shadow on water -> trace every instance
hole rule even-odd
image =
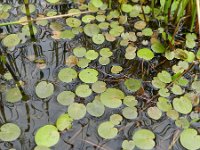
[[[55,97],[63,90],[70,90],[74,91],[76,85],[65,85],[58,82],[56,76],[58,68],[64,66],[65,61],[71,52],[72,49],[78,45],[82,45],[89,49],[100,49],[101,47],[95,45],[85,37],[83,36],[78,37],[71,41],[59,42],[51,39],[48,30],[41,26],[40,33],[34,36],[33,31],[32,24],[29,24],[30,31],[32,30],[31,35],[32,43],[30,39],[20,47],[16,48],[13,52],[7,56],[7,62],[4,66],[0,62],[0,75],[4,74],[6,70],[10,72],[13,75],[15,82],[11,82],[0,78],[1,89],[3,85],[9,87],[17,83],[20,90],[24,95],[28,95],[25,100],[14,104],[9,104],[5,102],[5,94],[0,93],[0,123],[2,124],[6,122],[14,122],[20,126],[22,133],[19,140],[12,142],[0,142],[0,150],[6,150],[14,147],[17,150],[31,150],[35,147],[34,138],[36,130],[40,127],[46,124],[54,124],[59,115],[66,112],[67,108],[58,104]],[[174,134],[177,129],[172,121],[164,117],[159,120],[161,121],[154,122],[148,118],[144,112],[141,113],[137,120],[131,121],[123,120],[120,126],[120,134],[115,139],[109,140],[104,140],[98,136],[97,127],[102,121],[108,120],[111,114],[117,113],[121,113],[120,110],[114,110],[108,109],[100,119],[88,115],[83,119],[79,121],[74,121],[73,128],[67,131],[61,132],[61,139],[57,145],[51,148],[53,150],[120,150],[122,141],[125,139],[131,139],[134,129],[139,126],[152,129],[157,136],[155,150],[166,150],[172,140]],[[141,64],[137,61],[133,62],[122,60],[120,56],[124,54],[118,50],[117,43],[106,43],[102,47],[106,46],[117,51],[114,62],[119,64],[132,76],[137,76],[142,73],[138,71]],[[52,97],[43,101],[36,96],[34,91],[35,84],[41,80],[48,80],[56,85],[56,91]],[[94,62],[90,67],[98,68],[100,72],[105,72],[99,76],[103,79],[113,79],[106,72],[111,66],[99,67]],[[43,13],[43,10],[50,7],[43,8],[43,0],[30,0],[30,3],[35,3],[37,8],[38,13]],[[1,0],[0,2],[10,4],[14,7],[23,4],[23,0]],[[32,61],[32,58],[44,60],[47,65],[45,69],[39,69],[34,61]],[[8,33],[16,32],[21,27],[15,26],[2,27],[3,32]],[[72,6],[70,5],[56,6],[52,6],[52,8],[57,9],[58,12],[66,12]],[[183,149],[177,141],[172,150],[178,150]],[[119,86],[120,83],[111,81],[109,86]],[[19,81],[23,81],[24,85],[18,84]],[[128,68],[132,65],[131,69]]]

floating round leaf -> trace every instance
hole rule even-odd
[[[57,101],[62,105],[67,106],[73,103],[75,98],[75,94],[73,92],[69,91],[64,91],[60,93],[57,97]]]
[[[182,128],[187,129],[188,127],[189,129],[190,123],[187,118],[184,118],[182,117],[178,119],[175,121],[176,126]]]
[[[108,65],[110,62],[110,58],[106,57],[100,57],[99,59],[99,63],[102,65]]]
[[[151,49],[156,53],[164,53],[166,49],[165,48],[160,42],[154,42],[156,43],[152,44]]]
[[[97,59],[98,55],[98,53],[94,50],[88,50],[85,55],[86,58],[90,60],[94,60]]]
[[[129,4],[125,4],[125,3],[121,5],[121,10],[124,12],[128,13],[132,11],[133,10],[133,6]]]
[[[86,49],[83,47],[77,47],[73,49],[73,51],[74,55],[78,57],[82,57],[85,56],[86,52]]]
[[[153,32],[151,28],[146,28],[142,30],[142,34],[146,36],[152,36],[153,34]]]
[[[120,123],[123,119],[121,115],[117,114],[112,114],[110,117],[110,122],[115,125],[119,125]]]
[[[198,81],[194,81],[191,86],[193,90],[194,89],[197,93],[200,93],[200,87],[199,89],[200,85],[200,80],[196,80]]]
[[[175,110],[168,110],[166,114],[167,114],[168,117],[174,120],[178,119],[179,115],[179,113]]]
[[[102,48],[100,51],[100,55],[103,57],[110,57],[114,54],[113,53],[109,48]]]
[[[111,71],[112,73],[116,74],[120,73],[123,69],[121,66],[112,66]]]
[[[97,35],[100,31],[100,30],[98,26],[99,25],[93,24],[88,24],[84,26],[84,32],[87,36],[94,37],[92,36]]]
[[[16,34],[11,34],[7,35],[5,38],[4,37],[2,41],[3,45],[9,48],[15,47],[16,46],[20,43],[20,39],[18,35]]]
[[[69,116],[73,118],[74,120],[78,120],[83,118],[86,114],[86,109],[85,105],[77,103],[75,103],[71,104],[68,108],[68,112]]]
[[[37,146],[33,149],[36,150],[51,150],[51,149],[45,146]]]
[[[124,84],[128,90],[133,91],[131,92],[135,92],[140,89],[142,85],[141,81],[136,79],[130,78],[128,80],[127,78],[125,82],[124,83]]]
[[[184,91],[182,89],[179,85],[173,84],[172,89],[171,87],[171,91],[176,95],[180,95],[183,94]]]
[[[88,67],[89,64],[91,60],[84,58],[80,58],[77,64],[77,66],[81,68],[85,68]]]
[[[30,34],[30,30],[28,24],[22,27],[22,33],[27,36],[30,36],[31,32]],[[36,35],[38,31],[36,27],[37,26],[31,26],[33,27],[33,31],[34,35]]]
[[[138,30],[142,30],[146,27],[146,23],[145,22],[140,20],[141,21],[137,21],[134,25],[134,28]]]
[[[73,30],[64,30],[66,31],[62,31],[60,34],[60,38],[63,39],[69,39],[70,40],[74,38],[75,36],[73,32],[71,31]]]
[[[96,93],[101,93],[105,91],[106,89],[106,83],[102,81],[98,81],[92,84],[92,90]]]
[[[82,17],[82,22],[86,23],[90,23],[91,21],[95,20],[95,17],[92,15],[86,15]]]
[[[54,85],[51,83],[46,82],[48,81],[42,81],[38,83],[35,88],[36,95],[40,98],[46,98],[52,95],[54,91]]]
[[[168,71],[163,70],[160,74],[159,72],[158,75],[157,75],[160,81],[164,82],[165,83],[170,83],[172,81],[172,77],[171,77],[170,73],[166,72]]]
[[[138,114],[137,112],[137,108],[135,107],[125,107],[122,111],[123,116],[127,119],[133,119],[137,118]]]
[[[60,139],[60,135],[56,127],[52,125],[46,125],[42,127],[37,130],[35,137],[35,141],[38,146],[44,146],[49,147],[53,146],[58,143],[59,139]]]
[[[6,101],[12,103],[14,103],[19,101],[23,98],[22,97],[20,90],[17,88],[13,88],[9,89],[6,93]]]
[[[100,45],[101,44],[105,41],[105,38],[103,34],[97,34],[92,37],[92,41],[96,44]]]
[[[175,110],[183,114],[187,114],[191,112],[192,110],[192,101],[186,97],[184,96],[185,97],[175,98],[173,100],[173,106]]]
[[[147,113],[149,116],[151,118],[155,120],[157,120],[161,118],[162,114],[162,112],[156,107],[149,107],[147,111]]]
[[[97,71],[94,69],[87,68],[89,69],[85,69],[80,72],[79,75],[80,80],[84,82],[85,83],[95,83],[98,79],[97,75],[98,77],[98,71]]]
[[[163,97],[159,97],[158,99],[157,106],[161,111],[166,112],[172,109],[171,103],[165,98]]]
[[[137,52],[137,55],[138,57],[148,61],[149,60],[153,59],[154,58],[154,54],[150,49],[146,48],[141,48],[143,49],[139,49]]]
[[[105,108],[103,104],[97,99],[98,100],[95,99],[92,103],[88,103],[86,107],[88,113],[93,116],[98,117],[102,116],[105,110]]]
[[[85,98],[86,97],[90,96],[92,94],[92,90],[88,87],[90,86],[86,84],[82,84],[78,86],[77,85],[75,92],[77,96]]]
[[[138,102],[135,98],[134,96],[126,96],[123,101],[124,104],[129,107],[133,107],[137,105],[138,103]]]
[[[31,13],[33,13],[34,12],[36,8],[34,4],[28,4],[30,14]],[[22,5],[20,8],[23,13],[26,14],[26,10],[25,5]]]
[[[127,141],[129,140],[125,140],[122,142],[122,146],[123,150],[133,150],[135,147],[135,142],[133,140]]]
[[[77,78],[77,73],[74,69],[70,68],[64,68],[60,70],[58,74],[58,78],[62,81],[67,83],[71,82],[75,79]]]
[[[3,124],[0,129],[0,139],[3,141],[8,142],[16,140],[20,135],[21,134],[21,130],[20,129],[16,124],[12,123],[5,123],[7,124]]]
[[[72,128],[72,123],[73,119],[67,114],[61,114],[58,118],[56,122],[56,126],[59,131],[64,131],[64,130]]]
[[[94,6],[98,8],[102,6],[103,4],[102,0],[91,0],[91,2]]]
[[[66,24],[71,27],[76,28],[74,27],[79,27],[81,25],[81,21],[79,19],[70,17],[71,18],[67,18],[66,20]]]
[[[111,139],[115,137],[115,135],[116,137],[118,132],[117,128],[114,128],[114,126],[111,122],[107,121],[108,122],[104,122],[99,125],[98,129],[98,133],[102,138],[107,139]]]
[[[124,93],[120,90],[115,88],[108,88],[105,92],[101,93],[100,98],[101,102],[106,106],[110,108],[115,108],[119,107],[122,103],[121,99],[125,98],[124,97]]]
[[[152,81],[152,85],[156,88],[160,89],[165,88],[166,84],[164,83],[160,80],[159,79],[158,77],[154,77]]]
[[[145,129],[141,129],[137,131],[136,131],[133,136],[133,140],[134,140],[136,146],[141,149],[146,150],[148,150],[153,149],[153,148],[155,145],[154,139],[155,137],[154,133],[152,131]]]
[[[48,2],[52,4],[58,3],[60,0],[45,0]]]
[[[199,143],[200,139],[200,135],[198,135],[197,131],[195,129],[189,128],[190,129],[185,129],[180,135],[180,141],[184,148],[185,147],[187,149],[192,150],[196,150],[200,149],[200,141]]]

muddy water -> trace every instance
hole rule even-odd
[[[116,52],[113,62],[118,63],[124,68],[124,75],[130,70],[130,66],[132,66],[132,70],[131,75],[137,76],[142,73],[139,72],[140,62],[138,61],[129,62],[122,59],[123,54],[116,43],[106,43],[99,47],[92,44],[92,42],[83,35],[77,37],[72,41],[54,41],[50,36],[50,31],[48,27],[41,27],[36,37],[38,39],[36,43],[32,43],[30,39],[25,39],[25,43],[15,49],[10,55],[15,63],[13,70],[16,74],[17,77],[25,83],[23,87],[25,93],[29,96],[28,100],[13,104],[9,104],[5,102],[5,93],[0,93],[1,102],[0,105],[0,123],[3,124],[7,122],[12,122],[18,124],[22,131],[22,134],[19,139],[13,142],[4,142],[0,141],[0,150],[7,150],[10,148],[14,148],[17,150],[31,150],[35,147],[34,138],[35,133],[39,127],[48,124],[54,124],[59,115],[67,111],[67,107],[59,105],[56,100],[56,96],[63,90],[70,90],[74,91],[75,87],[79,82],[78,81],[74,84],[65,84],[58,81],[56,76],[59,69],[64,66],[65,59],[71,54],[71,50],[78,45],[84,46],[88,49],[99,49],[102,47],[109,47]],[[154,121],[148,118],[144,112],[140,112],[138,118],[130,121],[124,119],[118,127],[120,131],[117,137],[111,140],[104,140],[98,136],[97,127],[102,121],[108,120],[111,114],[117,113],[121,113],[121,108],[117,109],[107,109],[102,117],[98,118],[93,117],[88,114],[85,118],[78,121],[74,121],[72,129],[61,133],[61,138],[58,144],[50,149],[55,150],[120,150],[122,141],[126,139],[131,139],[133,133],[137,127],[147,128],[153,131],[156,135],[156,145],[155,150],[167,150],[172,141],[174,134],[180,130],[175,126],[173,121],[164,116],[158,121]],[[53,83],[56,87],[54,95],[48,99],[42,100],[35,95],[35,84],[41,80],[47,80]],[[54,8],[58,11],[66,12],[71,6],[71,4],[62,6],[49,6],[44,3],[44,1],[32,0],[31,3],[35,3],[37,6],[37,12],[42,14],[44,9]],[[105,67],[97,66],[96,62],[90,64],[90,67],[96,68],[101,72],[100,77],[103,80],[108,80],[112,81],[116,77],[109,76],[108,71],[110,66]],[[35,50],[37,50],[39,55],[38,58],[43,58],[47,63],[47,67],[42,70],[38,69],[35,63],[30,59],[35,57]],[[1,28],[4,33],[15,33],[20,30],[21,26],[15,24],[14,26],[2,27]],[[22,3],[22,1],[8,0],[1,0],[0,3],[7,3],[15,7]],[[10,82],[0,79],[0,83],[9,87],[15,84],[13,81]],[[95,95],[93,95],[83,102],[80,98],[75,99],[77,102],[81,102],[85,104],[92,100]],[[114,86],[121,88],[121,82],[108,82],[110,87]],[[18,8],[12,10],[11,20],[18,16]],[[177,141],[172,150],[181,150],[183,149]],[[144,105],[144,101],[139,99],[139,104],[138,108],[142,109]],[[149,93],[152,94],[150,88]]]

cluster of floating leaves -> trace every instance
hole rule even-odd
[[[198,113],[191,110],[199,105],[200,83],[199,76],[190,81],[182,75],[189,69],[189,65],[195,61],[200,61],[200,50],[196,53],[189,50],[196,47],[196,41],[197,37],[195,33],[186,33],[185,49],[176,48],[172,51],[167,48],[155,35],[158,34],[165,40],[170,40],[171,35],[166,36],[163,28],[159,28],[155,30],[151,29],[145,20],[142,11],[146,16],[146,21],[150,19],[151,8],[147,5],[142,9],[137,0],[134,0],[130,3],[124,3],[120,5],[121,14],[119,10],[108,10],[108,5],[100,0],[92,0],[87,4],[82,4],[76,9],[70,9],[67,13],[78,13],[87,10],[93,13],[79,14],[67,18],[64,24],[56,21],[48,22],[47,20],[37,21],[33,28],[35,35],[39,32],[37,26],[49,26],[52,32],[51,37],[54,40],[71,40],[80,35],[84,35],[92,42],[96,45],[103,45],[105,41],[110,42],[117,41],[126,60],[140,60],[148,63],[153,60],[156,56],[161,56],[168,60],[178,60],[177,64],[173,65],[171,69],[167,70],[161,70],[153,79],[151,83],[155,91],[158,91],[158,95],[152,97],[150,101],[157,99],[156,105],[149,107],[146,112],[151,119],[158,120],[165,115],[174,120],[176,125],[184,130],[180,136],[180,141],[183,146],[188,149],[200,149],[199,142],[200,138],[195,129],[191,128],[192,121],[199,120]],[[137,97],[133,94],[143,88],[143,81],[132,76],[124,79],[122,88],[108,86],[105,80],[98,77],[103,73],[95,68],[91,67],[90,63],[97,61],[100,66],[105,66],[111,64],[115,51],[108,47],[97,49],[88,49],[79,44],[73,49],[71,53],[66,59],[66,66],[60,69],[57,75],[58,81],[67,84],[79,82],[74,91],[65,90],[59,93],[56,98],[58,103],[68,108],[66,113],[60,115],[54,125],[45,125],[38,129],[35,135],[36,150],[44,150],[58,143],[60,136],[60,132],[73,128],[73,121],[83,119],[87,113],[95,117],[101,117],[104,113],[106,109],[121,109],[121,114],[115,114],[111,115],[109,120],[101,123],[97,129],[99,136],[105,139],[111,139],[116,137],[120,131],[118,127],[123,119],[132,120],[138,118],[138,102]],[[137,147],[141,149],[154,149],[156,135],[148,129],[140,129],[135,130],[131,139],[125,139],[121,145],[124,150],[131,150]],[[23,43],[23,36],[30,36],[29,29],[27,24],[23,24],[21,32],[7,35],[1,40],[2,45],[11,52],[16,47]],[[15,140],[20,136],[21,132],[18,126],[14,124],[8,123],[1,126],[0,137],[1,141],[11,141]],[[55,90],[55,86],[53,82],[47,81],[39,81],[35,87],[36,96],[41,99],[47,99],[53,95]],[[7,90],[5,96],[6,101],[12,103],[18,102],[23,98],[17,86]],[[12,7],[6,4],[4,5],[0,4],[0,19],[7,19],[9,16],[9,11]],[[124,68],[122,66],[113,64],[109,72],[114,75],[122,73]],[[85,104],[76,101],[76,97],[86,99],[95,93],[93,100]],[[129,23],[129,17],[138,20],[134,22],[133,30],[129,31],[125,28]],[[50,10],[44,15],[49,16],[55,16],[58,12]],[[36,11],[34,4],[29,4],[31,14]],[[59,0],[46,0],[51,4],[56,4],[60,2]],[[155,8],[158,21],[163,19]],[[22,13],[25,13],[25,7],[23,4],[20,8]],[[4,77],[9,80],[13,79],[8,76]],[[150,40],[140,40],[142,37]],[[188,87],[192,90],[188,93]],[[26,18],[21,18],[21,20],[26,20]]]

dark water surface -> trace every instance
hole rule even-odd
[[[5,102],[5,93],[1,93],[0,114],[0,125],[9,122],[16,123],[22,129],[22,134],[18,140],[11,142],[4,142],[0,141],[0,150],[7,150],[10,148],[14,148],[17,150],[31,150],[35,147],[34,136],[38,128],[47,124],[54,124],[59,115],[67,111],[67,107],[60,105],[56,100],[57,95],[62,91],[67,90],[74,90],[78,82],[71,84],[65,84],[58,81],[57,76],[58,69],[64,66],[66,58],[71,54],[72,49],[78,45],[84,46],[88,49],[99,49],[106,46],[112,48],[115,52],[115,56],[113,62],[120,64],[124,69],[124,74],[119,77],[123,77],[129,70],[131,65],[135,66],[132,75],[138,77],[141,73],[139,69],[140,65],[139,61],[130,62],[126,60],[121,59],[123,54],[116,43],[106,43],[98,47],[92,44],[91,40],[83,35],[78,36],[71,41],[61,40],[57,41],[52,39],[50,36],[51,32],[49,27],[40,27],[36,36],[37,42],[33,43],[30,39],[26,39],[24,44],[17,47],[10,55],[12,57],[12,61],[15,62],[13,69],[17,77],[25,83],[23,88],[25,92],[29,97],[27,101],[23,101],[13,104],[9,104]],[[139,127],[150,129],[156,134],[156,145],[155,150],[167,150],[172,141],[173,137],[180,129],[178,129],[172,120],[164,116],[158,121],[154,121],[148,118],[145,113],[140,111],[137,119],[128,121],[124,119],[118,127],[121,130],[116,138],[109,140],[104,140],[98,136],[97,129],[98,125],[103,121],[107,121],[112,113],[121,113],[121,108],[117,109],[107,109],[102,117],[98,118],[93,117],[87,113],[86,118],[73,122],[73,128],[67,131],[61,132],[61,138],[58,144],[50,149],[55,150],[120,150],[122,141],[126,139],[131,139],[134,131]],[[42,100],[37,97],[35,93],[35,86],[37,82],[43,80],[47,80],[53,83],[56,87],[54,95],[48,99]],[[42,0],[31,0],[37,7],[37,13],[44,13],[44,9],[55,9],[59,12],[66,12],[72,6],[69,2],[67,5],[53,6],[48,5]],[[12,13],[10,19],[23,17],[18,14],[18,6],[23,3],[22,1],[8,0],[1,0],[0,3],[7,3],[13,6]],[[110,68],[110,66],[103,67],[99,66],[95,62],[90,64],[90,67],[96,68],[101,72],[100,77],[102,79],[114,79],[106,73]],[[34,48],[39,54],[38,59],[44,59],[47,63],[47,67],[41,71],[30,58],[35,56]],[[14,26],[1,27],[3,33],[16,33],[21,29],[22,25],[12,25]],[[13,81],[8,82],[1,78],[0,83],[9,87],[15,84]],[[183,149],[178,140],[172,149],[175,150],[184,150]],[[121,87],[121,82],[110,82],[110,86]],[[144,104],[143,100],[138,99],[139,103],[138,108],[143,108]],[[94,96],[94,95],[83,103],[87,104]],[[79,102],[82,100],[78,97],[75,101]],[[153,94],[150,88],[149,95]],[[153,70],[149,70],[153,74],[155,74]],[[62,21],[62,19],[58,19],[58,21]]]

